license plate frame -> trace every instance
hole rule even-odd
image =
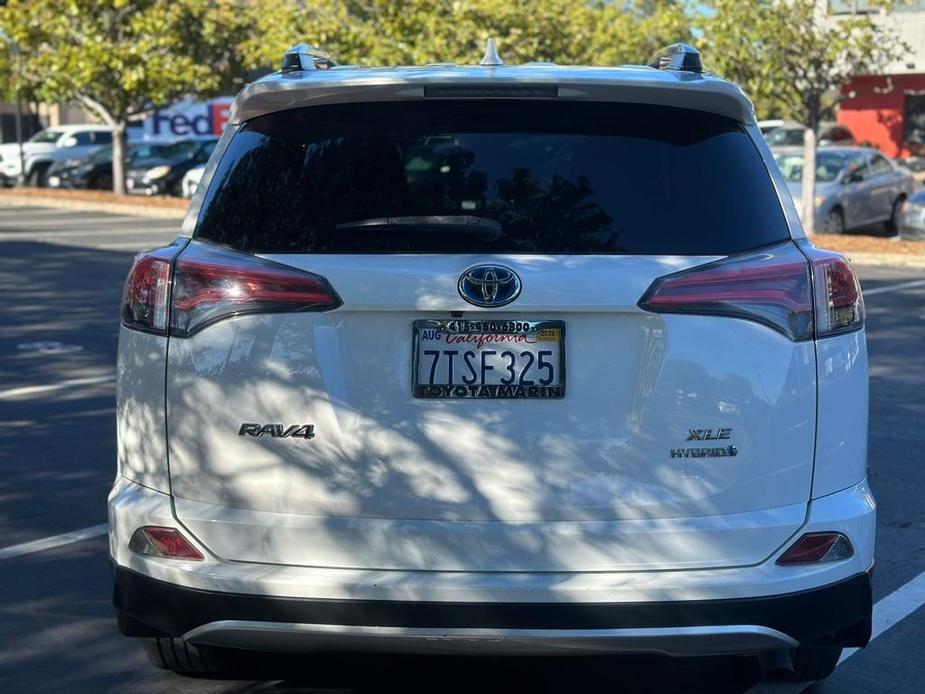
[[[525,399],[532,400],[564,399],[566,390],[566,326],[563,320],[535,320],[478,318],[474,319],[449,319],[421,319],[413,321],[412,342],[412,359],[411,378],[412,394],[415,399],[454,400]],[[559,385],[536,386],[513,384],[457,385],[451,386],[418,382],[421,343],[420,332],[426,328],[454,334],[471,335],[489,334],[496,335],[527,335],[546,329],[558,331],[559,358],[556,363]]]

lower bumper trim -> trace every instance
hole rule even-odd
[[[630,644],[677,635],[690,642],[695,637],[722,640],[732,634],[744,638],[746,633],[780,643],[780,637],[802,645],[865,646],[870,638],[872,603],[870,576],[865,572],[839,582],[811,590],[766,597],[690,601],[614,603],[494,603],[309,599],[198,590],[160,581],[116,565],[114,573],[114,602],[127,635],[166,635],[202,639],[236,639],[239,644],[258,633],[267,636],[263,640],[313,641],[352,640],[359,634],[368,633],[371,641],[380,643],[413,637],[426,641],[456,633],[455,641],[472,636],[477,640],[504,638],[515,640],[529,634],[547,634],[553,643],[566,632],[593,643],[610,640]]]
[[[738,625],[671,628],[577,630],[501,629],[449,629],[286,623],[227,620],[202,625],[185,634],[184,639],[198,644],[276,652],[342,651],[423,654],[484,655],[589,655],[607,653],[656,653],[678,656],[702,656],[720,654],[746,654],[798,646],[794,639],[773,629],[752,625]]]

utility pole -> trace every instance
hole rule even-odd
[[[22,90],[22,61],[21,54],[15,42],[11,42],[16,55],[17,67],[16,94],[16,116],[15,127],[18,146],[20,169],[17,185],[24,185],[25,181],[25,162],[23,136]]]
[[[19,155],[20,170],[17,181],[17,185],[23,185],[25,181],[25,163],[23,133],[22,92],[22,56],[17,43],[5,32],[0,28],[0,40],[4,41],[9,45],[16,62],[16,113],[15,126]]]

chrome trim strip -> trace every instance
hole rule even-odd
[[[342,650],[376,652],[536,655],[570,655],[604,653],[657,653],[673,655],[744,654],[776,649],[797,647],[798,642],[788,635],[771,628],[755,625],[735,625],[584,630],[460,628],[431,628],[264,622],[260,621],[224,620],[201,625],[183,635],[185,640],[201,644],[284,652],[309,652],[315,650]]]

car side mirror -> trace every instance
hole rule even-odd
[[[73,147],[77,145],[77,138],[74,136],[69,136],[62,141],[60,147],[66,148]]]

